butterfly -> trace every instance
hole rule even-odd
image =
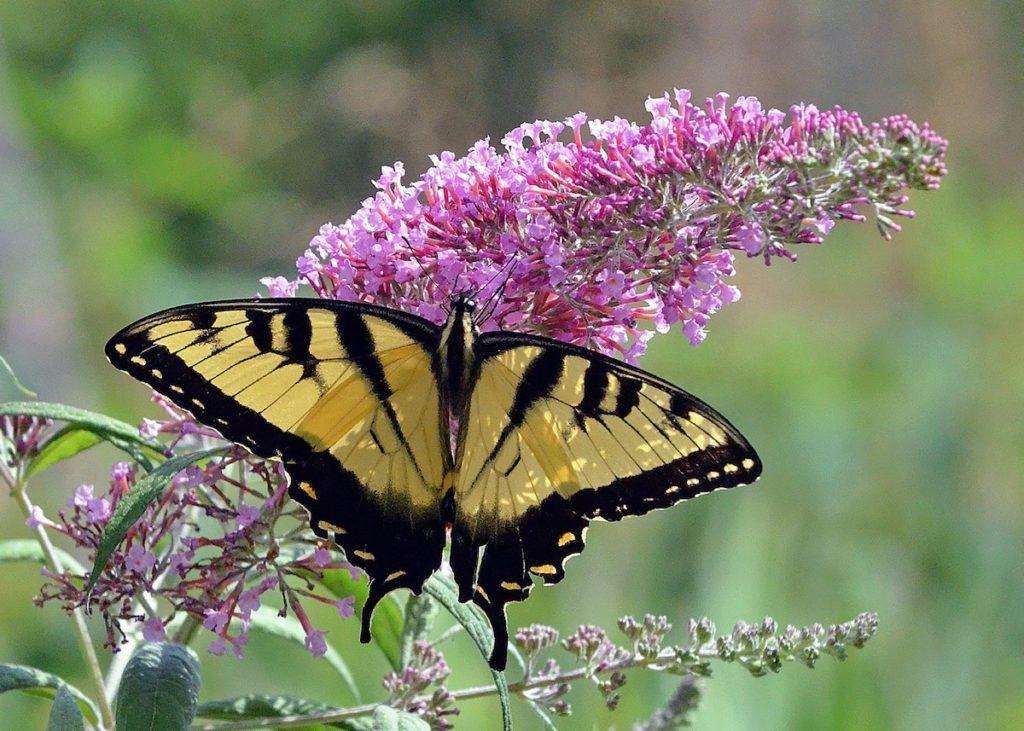
[[[385,306],[321,299],[277,298],[199,303],[165,310],[127,326],[110,339],[105,352],[113,365],[147,384],[204,423],[260,457],[280,460],[290,479],[289,494],[308,510],[313,533],[336,542],[369,577],[369,594],[362,613],[361,640],[367,643],[373,608],[387,593],[403,587],[419,594],[425,581],[441,566],[445,545],[460,601],[478,604],[494,629],[494,646],[488,662],[497,671],[506,666],[508,638],[506,604],[528,598],[535,576],[548,585],[562,580],[566,559],[583,551],[588,522],[644,514],[713,490],[752,483],[761,473],[761,462],[750,444],[725,418],[702,401],[654,375],[583,347],[536,335],[505,331],[479,332],[470,298],[454,297],[444,325]]]

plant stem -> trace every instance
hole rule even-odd
[[[85,619],[85,611],[80,607],[70,611],[74,632],[85,662],[87,672],[95,688],[96,701],[100,709],[103,727],[107,729],[114,729],[114,718],[111,705],[106,693],[102,670],[91,639]],[[44,526],[39,526],[34,529],[35,536],[41,547],[49,569],[56,574],[63,573],[64,568]],[[33,506],[25,490],[27,483],[13,477],[9,470],[3,465],[3,477],[10,483],[12,496],[27,519],[32,513]]]
[[[235,722],[194,725],[190,731],[238,731],[255,728],[279,728],[298,727],[315,723],[328,723],[372,714],[374,709],[384,701],[328,712],[309,714],[300,714]],[[535,689],[617,670],[661,664],[674,661],[676,656],[673,650],[667,650],[654,657],[649,658],[638,654],[631,658],[598,671],[586,666],[572,669],[552,677],[529,678],[508,685],[509,693],[520,694]],[[498,693],[493,684],[465,689],[450,691],[454,701],[486,697]]]

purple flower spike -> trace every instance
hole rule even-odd
[[[375,196],[365,200],[357,213],[340,225],[325,224],[297,263],[300,277],[290,282],[280,278],[263,280],[272,295],[293,293],[299,284],[309,284],[322,297],[373,302],[404,309],[440,323],[445,302],[454,294],[472,294],[481,300],[496,300],[481,328],[529,331],[584,345],[634,361],[644,352],[649,337],[638,323],[650,321],[660,333],[677,324],[693,345],[703,341],[711,315],[740,296],[737,288],[725,281],[733,275],[734,250],[769,261],[776,257],[795,258],[794,245],[821,242],[839,219],[865,220],[854,205],[872,206],[884,236],[898,229],[891,216],[905,216],[903,190],[936,188],[944,172],[945,140],[901,115],[866,126],[855,113],[838,108],[822,112],[812,105],[793,105],[788,116],[777,110],[764,110],[756,97],[740,97],[731,106],[726,93],[693,105],[686,90],[647,101],[651,122],[643,127],[622,119],[588,121],[582,112],[560,123],[541,121],[521,125],[503,138],[504,152],[481,140],[462,157],[446,152],[431,158],[433,164],[418,180],[405,184],[403,164],[383,168]],[[582,138],[585,125],[593,139]]]

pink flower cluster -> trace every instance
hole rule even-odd
[[[349,570],[356,579],[359,570],[320,547],[307,532],[299,529],[306,524],[306,512],[286,498],[286,478],[279,465],[256,457],[235,446],[219,457],[181,471],[160,499],[150,505],[111,556],[91,592],[85,592],[85,569],[67,568],[60,575],[44,569],[48,582],[42,587],[36,603],[57,600],[68,610],[84,605],[102,615],[107,631],[106,644],[114,650],[125,641],[127,628],[140,622],[143,639],[152,641],[166,640],[169,628],[182,619],[213,634],[207,648],[212,654],[224,654],[228,648],[241,658],[253,618],[267,592],[278,593],[305,631],[307,648],[316,656],[326,653],[325,633],[312,625],[302,605],[307,600],[333,604],[343,619],[354,614],[354,597],[328,597],[316,592],[310,578],[321,579],[326,570]],[[101,493],[92,485],[79,485],[55,520],[48,519],[37,505],[26,521],[30,528],[41,526],[67,537],[94,560],[105,528],[121,500],[138,482],[136,465],[121,461],[112,467],[109,488]],[[180,449],[196,448],[199,438],[209,442],[221,439],[156,397],[171,418],[164,422],[146,420],[139,432],[169,434],[174,445],[189,439]]]
[[[651,121],[644,127],[622,119],[589,122],[582,112],[562,121],[526,123],[504,136],[502,153],[484,139],[461,157],[443,152],[419,179],[406,185],[402,163],[384,168],[375,193],[346,223],[324,225],[297,264],[299,277],[263,279],[272,296],[292,296],[306,283],[321,297],[372,302],[405,309],[440,323],[451,294],[470,294],[487,304],[481,328],[528,331],[590,346],[635,362],[654,332],[638,324],[647,320],[661,333],[678,324],[693,345],[703,341],[710,316],[739,297],[739,290],[727,281],[733,275],[736,251],[769,263],[774,256],[793,258],[792,245],[821,242],[838,219],[864,221],[857,205],[872,207],[883,236],[898,228],[891,217],[913,215],[901,209],[907,188],[936,188],[944,172],[945,140],[901,115],[868,125],[846,110],[821,111],[810,105],[793,106],[789,113],[763,109],[755,97],[741,97],[731,104],[724,93],[697,107],[686,90],[674,94],[647,100]]]

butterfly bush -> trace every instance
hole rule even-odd
[[[321,297],[374,302],[411,311],[439,323],[445,318],[444,305],[452,294],[475,294],[488,303],[480,327],[525,331],[586,345],[635,363],[655,332],[664,333],[678,325],[693,345],[704,341],[710,316],[741,295],[731,280],[737,256],[770,262],[779,257],[795,260],[794,246],[821,243],[838,220],[866,221],[859,207],[869,209],[886,239],[901,228],[894,218],[913,215],[903,208],[907,188],[935,189],[945,173],[946,140],[901,114],[866,125],[857,114],[838,107],[823,112],[812,105],[793,105],[788,116],[776,109],[764,110],[756,98],[718,95],[697,106],[686,90],[646,101],[652,120],[643,126],[622,119],[589,121],[582,112],[559,122],[539,121],[516,128],[502,139],[503,152],[482,139],[460,158],[449,152],[430,157],[433,164],[419,179],[406,185],[402,162],[383,169],[374,195],[346,223],[324,225],[297,262],[298,278],[264,278],[271,295],[290,296],[307,284]]]
[[[704,341],[711,315],[741,296],[732,280],[736,259],[793,260],[798,244],[820,244],[839,220],[874,221],[885,239],[899,230],[909,189],[935,190],[945,172],[946,140],[901,114],[870,123],[839,107],[823,111],[809,104],[765,111],[756,98],[718,95],[696,105],[685,90],[647,100],[650,123],[588,120],[585,114],[521,125],[502,138],[500,151],[483,139],[462,156],[442,152],[418,179],[406,184],[402,162],[384,168],[372,197],[345,223],[323,225],[297,263],[297,276],[261,279],[271,296],[292,296],[308,286],[320,297],[377,303],[410,311],[440,323],[451,296],[472,296],[481,302],[480,328],[531,332],[581,344],[635,363],[653,335],[679,328],[692,345]],[[359,571],[313,539],[304,510],[287,500],[287,478],[280,466],[229,444],[157,395],[166,417],[142,422],[141,438],[164,437],[164,456],[220,446],[221,452],[179,472],[114,549],[95,585],[88,588],[87,569],[51,561],[37,603],[59,602],[71,613],[86,608],[103,617],[107,645],[115,649],[130,639],[189,641],[204,633],[209,653],[242,655],[254,621],[266,609],[295,616],[313,655],[328,653],[327,631],[315,627],[306,609],[313,603],[331,604],[343,619],[354,612],[354,596],[328,588],[330,574],[356,579]],[[822,653],[842,659],[847,645],[859,647],[875,632],[877,617],[866,613],[850,624],[779,629],[770,618],[719,637],[708,620],[691,621],[689,645],[665,646],[666,618],[622,619],[618,628],[628,642],[616,645],[601,628],[584,625],[562,640],[552,627],[532,626],[515,633],[525,677],[508,687],[541,713],[569,714],[565,695],[574,679],[592,680],[610,708],[617,706],[628,668],[644,667],[685,676],[675,696],[641,728],[676,728],[697,700],[693,677],[708,674],[711,659],[739,663],[756,675],[777,670],[784,659],[812,665]],[[0,469],[45,547],[48,534],[63,535],[94,561],[103,546],[104,531],[142,478],[135,462],[115,463],[105,485],[80,485],[55,516],[32,504],[22,486],[28,465],[63,435],[49,419],[4,416],[0,421]],[[437,729],[450,728],[455,700],[480,694],[477,690],[447,691],[448,665],[432,645],[414,645],[409,666],[383,678],[391,707],[419,715]],[[565,671],[548,650],[568,651],[576,667]]]
[[[82,606],[101,615],[106,628],[106,647],[116,650],[129,639],[125,627],[151,642],[169,639],[169,626],[180,640],[201,627],[209,633],[208,652],[220,655],[230,650],[242,658],[252,620],[267,593],[281,597],[276,603],[293,612],[305,634],[307,649],[316,656],[326,653],[325,632],[314,627],[302,605],[307,600],[333,604],[343,619],[354,614],[354,596],[328,597],[312,589],[328,570],[347,570],[354,579],[362,573],[318,544],[306,530],[308,519],[302,508],[287,499],[287,478],[280,464],[255,457],[239,447],[227,445],[217,434],[198,424],[162,397],[153,397],[168,412],[166,421],[145,420],[139,430],[144,437],[171,436],[166,454],[221,445],[225,451],[201,466],[191,465],[178,474],[160,498],[152,502],[111,555],[90,591],[86,569],[66,568],[62,573],[43,568],[47,581],[36,598],[37,605],[58,600],[68,612]],[[88,483],[78,486],[54,519],[46,516],[38,505],[34,505],[26,522],[29,528],[44,527],[71,540],[94,562],[115,509],[139,480],[138,465],[128,462],[114,463],[106,489]],[[46,444],[50,423],[33,420],[17,431],[9,427],[18,456],[30,457],[32,449]]]

